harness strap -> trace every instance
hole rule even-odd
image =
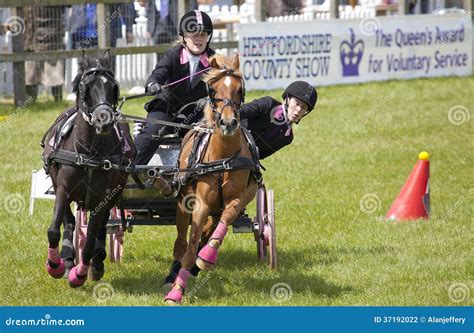
[[[207,163],[202,163],[198,164],[193,168],[180,169],[176,168],[166,170],[166,169],[157,170],[157,173],[161,175],[164,174],[175,174],[179,172],[185,172],[185,176],[184,176],[179,179],[180,184],[184,185],[189,179],[193,179],[201,177],[205,175],[217,173],[228,172],[239,170],[249,170],[255,174],[258,170],[251,158],[243,157],[239,157],[229,162],[229,159],[224,159]],[[256,177],[257,181],[260,180]]]
[[[219,174],[218,177],[218,186],[219,204],[219,208],[221,212],[221,215],[224,208],[224,203],[223,186],[223,174]]]
[[[92,182],[92,179],[93,169],[88,169],[88,179],[87,183],[85,196],[84,203],[84,209],[89,210],[90,210],[90,190]]]
[[[93,159],[86,155],[65,150],[59,149],[52,153],[49,158],[50,161],[71,166],[78,166],[86,168],[95,169],[111,170],[112,169],[122,171],[129,173],[135,170],[135,168],[131,166],[123,166],[117,163],[117,161],[120,162],[121,155],[117,155],[109,156],[108,159],[99,160]]]
[[[248,142],[248,146],[252,155],[252,157],[255,163],[261,168],[265,171],[266,171],[265,167],[262,165],[259,159],[260,158],[259,153],[258,146],[257,146],[253,137],[248,130],[243,127],[242,128],[242,132],[243,132],[247,142]]]
[[[191,168],[198,163],[197,158],[197,151],[201,142],[203,134],[199,132],[193,131],[193,137],[194,137],[193,141],[193,145],[190,153],[188,157],[187,164],[188,168]],[[206,147],[202,150],[205,151],[207,147]]]
[[[77,107],[70,109],[63,113],[61,119],[59,119],[52,124],[45,133],[42,138],[40,144],[43,149],[45,146],[45,141],[48,135],[49,133],[50,135],[51,130],[57,126],[58,126],[58,131],[71,115],[77,112]],[[72,111],[71,113],[69,112]]]

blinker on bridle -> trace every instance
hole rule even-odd
[[[79,99],[80,109],[85,120],[91,125],[93,124],[93,118],[92,114],[98,107],[105,106],[111,108],[115,114],[118,103],[119,93],[119,84],[114,77],[114,73],[110,70],[104,67],[98,67],[90,68],[83,73],[80,80],[78,89],[79,91]],[[91,107],[88,106],[85,100],[86,95],[86,91],[89,85],[93,83],[100,75],[103,75],[114,83],[115,87],[115,92],[114,97],[113,104],[106,102],[99,103]]]

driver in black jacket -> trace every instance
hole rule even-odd
[[[202,107],[195,109],[194,105],[182,111],[182,118],[176,118],[178,111],[188,103],[195,102],[207,95],[206,85],[201,79],[202,74],[195,74],[209,67],[208,57],[214,55],[215,51],[208,47],[212,37],[213,27],[210,17],[206,13],[196,10],[187,13],[181,18],[179,26],[181,39],[181,44],[170,48],[163,56],[158,63],[145,84],[146,92],[158,95],[144,106],[148,112],[147,118],[169,121],[182,122],[189,124],[197,122],[203,117]],[[136,165],[145,165],[149,162],[161,142],[153,138],[159,132],[163,125],[147,123],[142,132],[137,135],[135,142],[138,153],[135,161]],[[191,77],[162,90],[161,85],[172,83],[191,75]],[[166,133],[174,132],[173,128],[168,128]]]

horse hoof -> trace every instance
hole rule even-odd
[[[207,263],[212,266],[213,265],[217,262],[218,250],[218,249],[208,244],[207,244],[199,251],[198,256],[198,258]],[[197,265],[200,269],[204,269],[198,265]]]
[[[196,260],[195,264],[203,271],[208,271],[212,269],[214,265],[204,260],[199,257]]]
[[[165,300],[166,304],[171,305],[177,305],[181,303],[182,302],[183,294],[183,293],[180,287],[178,285],[178,288],[175,288],[171,289],[165,297]]]
[[[165,304],[171,306],[177,306],[180,304],[172,300],[165,300]]]
[[[105,273],[104,265],[103,262],[98,262],[100,263],[92,263],[89,271],[88,276],[92,281],[100,281],[104,275]]]
[[[46,262],[46,269],[49,275],[56,279],[59,279],[63,277],[66,269],[65,266],[64,262],[61,258],[60,261],[58,264],[52,263],[48,260]],[[51,265],[55,266],[57,267],[52,267]]]
[[[74,288],[81,287],[85,283],[87,279],[87,275],[83,276],[80,276],[76,274],[77,267],[73,267],[70,272],[68,278],[70,287]]]
[[[93,281],[100,281],[104,275],[105,274],[105,270],[98,270],[92,267],[88,274],[88,277]]]

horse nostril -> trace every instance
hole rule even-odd
[[[236,118],[233,118],[231,122],[231,127],[234,128],[238,126],[238,122]]]
[[[224,119],[220,119],[219,122],[219,126],[221,127],[225,126],[225,124]]]

